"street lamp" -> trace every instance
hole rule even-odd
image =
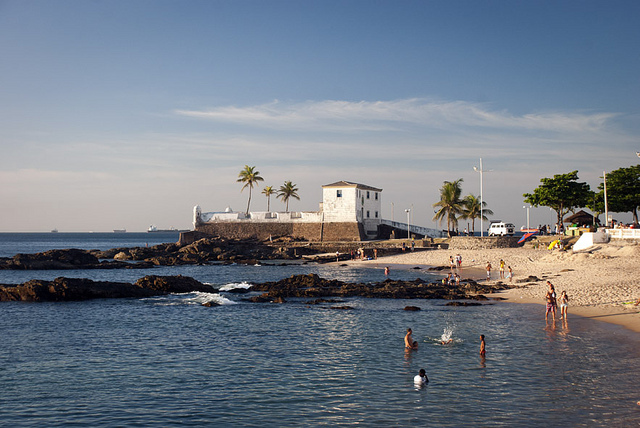
[[[407,214],[407,223],[408,239],[410,239],[410,214],[411,210],[409,209],[405,209],[405,211]]]
[[[531,206],[523,206],[523,209],[526,209],[527,227],[527,232],[529,232],[530,226],[530,221],[529,223],[530,217],[530,211]]]
[[[481,215],[480,219],[481,225],[481,237],[483,237],[483,216],[484,218],[483,211],[483,172],[485,172],[483,169],[482,164],[482,158],[480,158],[480,164],[479,168],[474,166],[473,170],[480,173],[480,197]],[[491,172],[491,170],[487,171],[486,172]]]

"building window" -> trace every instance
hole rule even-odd
[[[370,199],[370,193],[371,192],[367,191],[366,196],[367,199]]]
[[[370,211],[367,211],[367,218],[370,218]]]
[[[377,210],[375,213],[375,218],[378,218],[379,214]]]
[[[378,200],[378,192],[376,192],[375,195],[375,200]]]
[[[342,197],[342,190],[337,190],[337,197],[340,198]]]

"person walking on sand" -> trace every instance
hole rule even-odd
[[[504,279],[505,277],[505,263],[503,259],[500,259],[499,266],[499,275],[500,279]]]
[[[492,267],[490,262],[487,262],[486,270],[487,272],[487,280],[488,282],[491,278],[491,269]]]
[[[568,297],[566,293],[566,291],[562,291],[560,298],[560,306],[561,314],[560,319],[567,319],[568,305],[569,298]]]
[[[456,256],[455,261],[456,259],[457,268],[460,269],[461,267],[462,260],[462,256],[458,253]]]
[[[405,349],[418,349],[418,342],[413,340],[412,335],[412,330],[411,328],[407,328],[407,332],[404,339],[405,347]]]
[[[555,321],[555,317],[556,313],[555,310],[557,302],[556,301],[556,295],[554,287],[549,280],[547,282],[549,288],[545,296],[546,304],[545,320],[547,320],[550,312],[552,313],[553,321]]]
[[[509,265],[508,270],[507,279],[508,277],[510,284],[513,280],[513,272],[511,267]]]
[[[450,256],[450,268],[452,272],[455,268],[455,264],[454,257],[452,256]]]
[[[480,335],[480,341],[481,339],[480,345],[480,349],[479,354],[484,357],[486,354],[486,348],[485,337],[484,335]]]

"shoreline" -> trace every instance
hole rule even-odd
[[[588,253],[517,247],[510,248],[467,250],[441,249],[403,253],[398,255],[380,257],[376,260],[348,260],[345,264],[383,268],[388,265],[392,269],[410,269],[414,267],[425,269],[436,266],[447,266],[442,271],[428,271],[436,275],[445,276],[449,271],[449,256],[462,255],[461,278],[470,278],[480,282],[486,282],[486,261],[492,264],[491,282],[498,282],[500,258],[505,261],[505,268],[511,265],[514,275],[511,289],[487,295],[487,297],[498,297],[512,303],[538,304],[541,308],[541,319],[544,314],[546,286],[547,279],[553,283],[558,294],[564,289],[570,298],[568,316],[574,315],[619,325],[636,333],[640,333],[640,306],[632,305],[640,296],[640,245],[633,243],[612,243],[599,245]],[[509,283],[507,279],[501,282]]]

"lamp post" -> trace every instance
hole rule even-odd
[[[527,227],[527,232],[529,232],[530,226],[530,211],[531,206],[523,206],[523,209],[526,209]]]
[[[481,237],[483,237],[483,216],[484,218],[483,211],[483,173],[485,172],[483,169],[482,162],[482,158],[480,158],[480,164],[479,168],[474,166],[473,169],[480,174],[480,198],[481,214],[480,221],[481,233]],[[490,172],[492,170],[490,170],[486,172]]]
[[[410,239],[410,214],[411,210],[409,209],[405,209],[405,211],[407,214],[407,223],[408,239]]]

